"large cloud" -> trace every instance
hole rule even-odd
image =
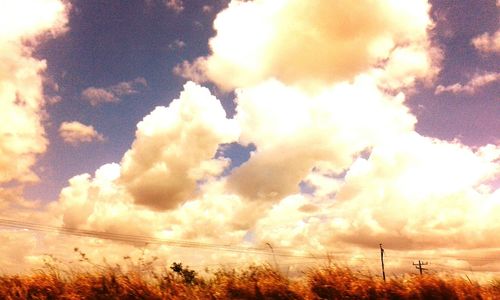
[[[181,202],[189,199],[193,194],[196,188],[197,181],[202,180],[211,175],[217,175],[222,172],[227,162],[222,159],[213,159],[220,144],[233,142],[237,138],[239,133],[238,129],[233,121],[226,119],[226,114],[220,102],[205,88],[200,87],[193,83],[187,83],[179,99],[174,100],[168,107],[158,107],[138,124],[135,140],[131,149],[123,156],[121,181],[127,188],[137,202],[158,209],[164,209],[173,208]]]
[[[190,82],[186,84],[179,98],[171,102],[168,107],[158,107],[141,121],[137,126],[136,139],[119,164],[107,164],[98,169],[94,176],[87,174],[77,175],[69,180],[69,185],[61,191],[59,201],[50,205],[50,214],[61,220],[66,227],[81,228],[151,236],[162,232],[161,236],[171,238],[193,238],[197,236],[220,235],[220,231],[213,228],[227,226],[227,234],[231,235],[229,228],[241,227],[245,220],[233,220],[233,214],[242,214],[243,204],[238,196],[224,193],[225,183],[217,179],[227,165],[228,160],[224,158],[215,158],[219,145],[235,141],[239,134],[238,124],[233,120],[227,119],[221,104],[207,89]],[[170,234],[163,232],[171,227]],[[220,210],[226,210],[228,214],[222,214]]]
[[[210,41],[211,55],[199,58],[192,65],[185,62],[175,69],[178,74],[199,79],[203,75],[224,88],[250,86],[270,78],[275,78],[287,84],[314,85],[347,80],[376,66],[380,69],[387,67],[391,74],[406,74],[408,68],[422,70],[412,76],[426,77],[435,75],[434,71],[430,72],[437,52],[432,51],[427,32],[433,24],[429,16],[430,5],[424,0],[400,1],[391,0],[377,1],[320,1],[280,0],[236,1],[231,2],[228,8],[219,13],[214,23],[214,27],[217,33]],[[389,75],[391,82],[397,79]]]
[[[46,67],[46,62],[32,57],[33,49],[41,39],[41,34],[49,31],[53,36],[65,30],[66,18],[66,6],[59,0],[40,0],[38,1],[11,1],[3,3],[0,12],[0,59],[1,63],[0,68],[0,118],[4,124],[10,125],[0,127],[0,183],[15,180],[24,182],[37,180],[37,176],[31,170],[37,156],[45,151],[48,143],[42,123],[44,114],[43,109],[45,103],[42,86],[43,78],[42,74]]]
[[[497,220],[500,216],[500,193],[489,184],[499,175],[500,147],[489,145],[474,150],[457,142],[447,142],[421,136],[415,133],[409,133],[380,144],[373,148],[369,157],[357,159],[344,176],[338,177],[316,173],[315,177],[324,176],[324,180],[309,180],[313,189],[312,193],[291,196],[282,200],[258,222],[256,228],[258,240],[275,242],[275,246],[287,246],[296,249],[312,249],[319,252],[329,249],[339,250],[346,249],[352,255],[355,248],[376,248],[381,242],[395,255],[396,251],[434,251],[424,255],[435,261],[442,260],[445,253],[478,267],[482,264],[473,259],[485,250],[500,247],[500,240],[496,233],[500,229]],[[487,269],[493,270],[498,268],[491,264]],[[493,259],[491,252],[484,259]],[[478,251],[471,255],[469,248]]]
[[[379,142],[404,132],[411,131],[416,121],[403,103],[405,95],[390,96],[383,93],[377,88],[375,80],[366,76],[361,76],[352,84],[343,83],[324,90],[320,95],[312,96],[296,88],[291,88],[273,80],[254,88],[238,91],[236,117],[242,129],[241,142],[254,144],[257,148],[248,161],[233,172],[230,178],[230,185],[243,195],[251,199],[275,200],[298,191],[300,181],[304,179],[314,166],[324,164],[332,165],[336,172],[340,173],[351,164],[355,155]]]
[[[249,212],[245,210],[248,206],[237,196],[225,193],[225,183],[213,181],[206,183],[201,187],[202,193],[188,202],[179,205],[176,210],[156,211],[142,205],[137,205],[126,189],[120,182],[120,164],[108,164],[99,168],[93,176],[86,174],[77,175],[69,180],[69,185],[61,191],[59,202],[51,204],[49,210],[51,215],[61,218],[63,225],[70,228],[80,228],[117,233],[159,237],[167,239],[187,239],[191,240],[212,238],[219,241],[222,237],[240,242],[246,231],[242,226],[249,218]]]
[[[500,198],[495,200],[490,190],[481,185],[498,175],[499,169],[498,163],[500,149],[491,145],[474,152],[469,148],[458,143],[451,143],[411,134],[396,140],[382,144],[374,149],[369,159],[359,159],[351,168],[345,178],[345,183],[338,192],[336,198],[339,202],[338,215],[344,222],[344,228],[336,233],[352,242],[359,243],[366,243],[371,240],[385,240],[394,248],[472,247],[480,247],[489,243],[498,246],[499,240],[485,235],[495,223],[485,224],[499,214],[498,206]]]
[[[115,189],[119,189],[121,194],[131,194],[134,204],[141,204],[156,210],[174,209],[183,202],[195,197],[195,193],[198,184],[222,173],[229,161],[224,158],[215,158],[219,145],[235,141],[239,135],[238,123],[226,118],[226,114],[219,100],[210,94],[210,91],[191,82],[187,82],[179,98],[172,101],[168,107],[157,107],[137,125],[136,138],[130,149],[125,153],[120,164],[115,167],[106,167],[98,174],[117,174],[112,176],[104,176],[116,182]],[[68,201],[73,202],[81,198],[82,205],[89,205],[85,199],[93,198],[88,193],[92,181],[87,173],[73,178],[69,185],[77,187],[65,192],[72,194],[71,198],[63,195],[63,199],[74,199]],[[129,197],[120,195],[119,199],[129,199]]]

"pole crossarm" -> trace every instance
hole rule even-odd
[[[419,270],[421,276],[422,274],[423,276],[423,271],[429,270],[428,269],[423,267],[424,265],[428,265],[428,262],[423,262],[420,260],[419,259],[418,263],[414,263],[412,264],[416,267],[415,268]]]

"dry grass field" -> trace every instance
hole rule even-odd
[[[486,284],[480,284],[461,277],[428,275],[407,275],[388,279],[386,283],[379,277],[354,271],[348,268],[333,265],[309,269],[297,278],[289,278],[267,265],[259,265],[238,269],[219,269],[202,276],[179,263],[160,271],[154,271],[149,263],[124,271],[120,266],[95,268],[91,271],[82,269],[61,271],[60,267],[48,264],[45,268],[28,275],[8,275],[0,276],[0,299],[423,299],[500,299],[500,279]]]

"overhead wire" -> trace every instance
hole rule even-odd
[[[177,247],[194,248],[212,250],[233,252],[250,254],[273,255],[283,257],[306,258],[314,258],[321,259],[325,256],[298,254],[281,250],[271,252],[267,247],[246,247],[227,244],[215,244],[180,240],[162,239],[153,237],[106,232],[65,227],[54,226],[15,220],[5,219],[0,219],[0,226],[12,228],[23,229],[49,233],[57,233],[85,237],[91,237],[128,243],[136,244],[138,243],[167,245]]]
[[[330,259],[336,261],[340,259],[345,260],[359,260],[361,261],[378,260],[379,258],[375,256],[354,257],[347,252],[343,251],[331,252],[330,250],[328,255],[301,254],[290,251],[285,251],[285,249],[294,249],[290,247],[276,247],[273,252],[269,247],[247,247],[228,244],[206,243],[182,240],[164,239],[148,236],[124,234],[113,232],[98,231],[66,227],[55,226],[16,220],[0,218],[0,226],[5,227],[29,230],[48,233],[56,233],[75,236],[96,238],[134,244],[151,244],[166,245],[174,247],[193,248],[218,251],[225,251],[239,253],[265,255],[273,255],[279,257],[310,259]],[[435,261],[450,259],[469,261],[486,262],[496,262],[500,260],[492,258],[465,256],[440,255],[429,257],[406,256],[400,255],[388,255],[387,258],[415,260],[418,259],[425,259]]]

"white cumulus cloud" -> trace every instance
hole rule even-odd
[[[227,8],[218,14],[214,22],[214,28],[217,34],[209,42],[211,52],[209,56],[199,58],[191,63],[184,62],[175,69],[176,73],[189,77],[202,71],[206,78],[227,89],[250,86],[267,79],[274,78],[288,84],[310,85],[325,84],[351,79],[361,72],[367,71],[376,66],[383,68],[395,59],[398,64],[392,63],[391,72],[405,73],[407,68],[415,68],[429,70],[433,69],[437,57],[428,38],[428,30],[434,25],[429,16],[430,5],[425,0],[399,1],[390,0],[378,1],[305,1],[264,0],[260,1],[232,1]],[[435,75],[435,72],[420,72],[412,74],[419,77]]]
[[[386,95],[379,90],[374,79],[363,75],[352,84],[344,83],[325,90],[320,94],[313,96],[297,88],[289,87],[275,81],[265,83],[254,88],[238,90],[236,119],[240,124],[242,131],[240,142],[247,144],[253,143],[257,148],[248,161],[233,171],[229,179],[230,186],[246,197],[253,199],[275,200],[298,191],[299,184],[314,166],[325,163],[333,167],[338,173],[349,166],[356,155],[374,144],[404,132],[411,131],[416,121],[403,103],[405,97],[401,94],[395,97]]]
[[[219,144],[233,142],[238,136],[238,129],[233,121],[226,119],[226,114],[220,102],[205,88],[200,87],[193,83],[187,83],[179,99],[174,100],[168,107],[158,107],[138,124],[135,140],[131,148],[124,156],[122,162],[122,181],[138,203],[148,205],[154,208],[174,208],[178,203],[190,199],[196,187],[196,182],[210,175],[217,175],[225,168],[227,161],[213,158],[216,153]]]
[[[38,155],[45,152],[48,144],[43,125],[45,100],[43,94],[43,73],[46,68],[46,62],[33,57],[34,47],[41,41],[43,33],[50,32],[54,36],[65,31],[65,25],[67,21],[67,8],[61,1],[53,0],[21,1],[3,1],[0,13],[0,73],[0,120],[9,126],[0,126],[0,183],[16,180],[23,182],[30,181],[36,181],[39,177],[30,169],[36,161]]]

